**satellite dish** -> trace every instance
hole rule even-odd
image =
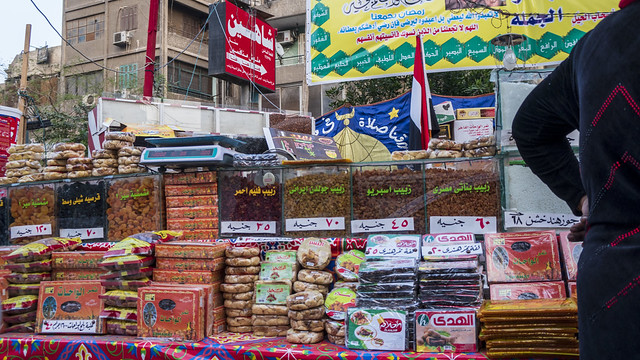
[[[284,49],[282,45],[278,42],[275,42],[275,49],[278,56],[282,58],[284,55]]]

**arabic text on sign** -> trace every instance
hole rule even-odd
[[[351,225],[351,229],[353,233],[388,232],[414,231],[414,218],[389,218],[387,219],[380,219],[358,220],[352,220]]]
[[[222,221],[221,224],[221,232],[228,233],[247,233],[270,234],[276,234],[276,221]]]

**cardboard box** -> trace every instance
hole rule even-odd
[[[457,120],[453,122],[453,138],[456,142],[461,143],[483,136],[490,136],[494,134],[494,128],[493,119],[479,119],[477,120]]]
[[[36,332],[54,334],[105,334],[105,324],[99,316],[104,307],[103,302],[98,297],[104,293],[104,288],[99,281],[91,280],[89,281],[49,281],[40,283],[40,289],[36,319]]]
[[[52,281],[69,281],[92,280],[99,280],[101,275],[106,274],[108,271],[104,269],[66,269],[62,270],[56,270],[52,271]]]
[[[225,249],[229,246],[227,243],[196,243],[179,241],[156,244],[155,249],[155,254],[156,258],[171,258],[194,259],[211,259],[223,257],[225,253]]]
[[[211,260],[199,259],[164,258],[156,258],[156,269],[177,270],[199,270],[218,271],[224,268],[225,263],[224,258],[219,258]]]
[[[558,246],[555,231],[548,231],[503,233],[485,233],[485,240],[487,275],[489,283],[520,282],[545,281],[557,281],[562,280]]]
[[[456,110],[456,117],[458,120],[471,119],[478,119],[495,118],[495,107],[484,107],[482,108],[461,108]]]
[[[210,284],[222,281],[224,275],[223,271],[219,270],[214,272],[206,270],[176,270],[156,269],[153,273],[153,280],[159,282],[183,283],[204,284]]]
[[[570,281],[566,284],[568,285],[568,293],[570,297],[578,299],[577,298],[577,283],[574,281]]]
[[[453,138],[453,123],[448,123],[446,124],[440,124],[439,126],[440,132],[438,136],[439,139],[452,140]]]
[[[218,334],[222,333],[226,331],[226,317],[224,320],[218,321],[215,324],[214,322],[214,326],[213,330],[214,334]]]
[[[165,196],[169,197],[172,196],[188,196],[211,195],[217,195],[217,183],[213,183],[209,184],[182,185],[165,185]]]
[[[211,229],[218,229],[218,218],[217,217],[213,218],[209,218],[187,219],[167,219],[167,230],[177,230],[184,229],[188,230]]]
[[[227,320],[226,319],[226,315],[224,306],[219,306],[215,308],[213,313],[214,315],[214,323],[216,323]]]
[[[407,319],[407,313],[405,310],[383,309],[379,308],[373,309],[352,307],[347,309],[346,330],[346,334],[345,345],[350,349],[375,350],[402,351],[406,350],[406,345],[409,320],[413,323],[414,319]],[[375,339],[380,339],[377,341],[371,341]]]
[[[212,285],[196,284],[183,284],[159,283],[155,282],[150,286],[159,287],[166,287],[170,288],[181,287],[185,287],[198,289],[202,289],[204,292],[205,303],[204,308],[205,332],[205,336],[209,337],[214,335],[213,331],[214,325],[214,312],[216,305],[214,297],[222,298],[221,294],[217,293],[217,292]]]
[[[214,171],[209,171],[207,172],[194,172],[188,173],[166,174],[164,176],[166,186],[167,185],[183,185],[192,184],[217,183],[217,173]]]
[[[557,281],[553,282],[539,282],[491,284],[490,287],[490,300],[522,300],[539,299],[562,298],[566,298],[565,284],[561,281]]]
[[[145,338],[170,338],[177,341],[188,341],[195,342],[203,340],[205,336],[205,319],[204,315],[205,303],[204,290],[191,287],[157,287],[153,286],[138,289],[138,336]]]
[[[178,231],[182,232],[183,234],[181,238],[186,241],[215,241],[219,236],[219,229],[203,229],[193,230],[179,229]]]
[[[461,310],[417,310],[415,315],[416,317],[416,352],[449,353],[478,352],[478,327],[476,317],[476,313],[474,309],[463,309]],[[447,332],[447,336],[442,334]]]
[[[204,206],[202,207],[188,207],[168,208],[166,211],[167,215],[167,219],[186,219],[207,218],[218,217],[218,206]]]
[[[583,242],[570,242],[567,237],[570,231],[560,231],[559,234],[560,250],[563,258],[563,262],[565,274],[568,281],[576,281],[577,274],[578,268],[578,261],[582,251]]]
[[[100,264],[103,259],[105,252],[99,251],[70,251],[66,252],[55,252],[51,254],[52,262],[52,269],[56,270],[65,269],[100,269]]]
[[[218,195],[205,195],[203,196],[172,196],[165,199],[167,209],[168,208],[192,207],[211,206],[218,206]]]

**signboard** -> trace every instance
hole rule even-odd
[[[265,138],[269,149],[282,149],[294,155],[298,160],[337,159],[341,158],[340,152],[333,138],[307,134],[297,133],[269,128],[264,128]]]
[[[223,2],[210,5],[210,11],[212,15],[209,22],[209,75],[233,82],[243,84],[252,82],[263,91],[271,92],[275,91],[275,40],[276,30],[265,22],[248,13],[230,2]]]
[[[423,0],[373,1],[351,0],[307,0],[306,48],[307,52],[307,84],[316,84],[412,74],[413,69],[416,35],[423,35],[426,71],[460,70],[498,67],[502,62],[507,46],[493,46],[490,40],[498,35],[508,33],[524,34],[528,39],[514,48],[519,65],[535,66],[558,63],[566,58],[578,40],[612,12],[618,10],[618,0],[595,0],[586,2],[581,0],[544,1],[503,0],[491,1],[491,8],[487,9],[484,1],[474,0]]]

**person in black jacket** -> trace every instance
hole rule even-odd
[[[578,298],[580,358],[584,360],[595,359],[625,359],[640,358],[637,339],[640,334],[640,140],[640,38],[637,27],[640,22],[640,0],[623,0],[620,4],[621,10],[608,16],[578,42],[567,59],[533,90],[520,107],[513,124],[513,135],[521,155],[532,171],[544,181],[556,195],[567,202],[574,214],[583,216],[581,222],[572,228],[572,240],[581,240],[584,235],[583,251],[579,259],[577,285]],[[575,129],[580,131],[579,162],[574,154],[565,136]]]

